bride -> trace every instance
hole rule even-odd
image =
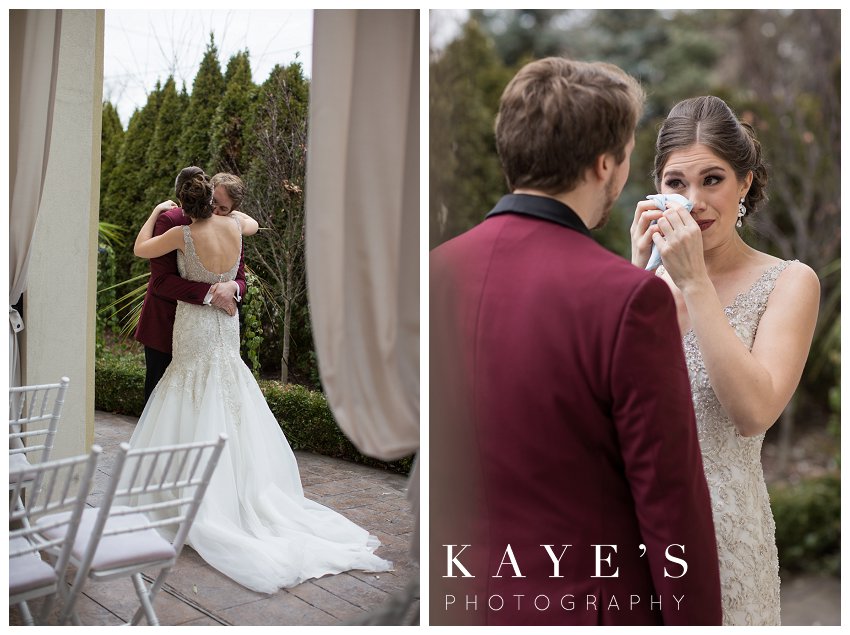
[[[766,198],[767,173],[753,128],[741,122],[720,98],[709,96],[685,100],[674,107],[658,132],[654,175],[659,194],[680,194],[693,202],[692,212],[673,202],[665,212],[655,211],[653,202],[638,202],[632,227],[632,262],[643,269],[647,264],[653,243],[658,246],[664,265],[656,272],[668,283],[676,301],[696,417],[705,474],[711,497],[719,560],[724,625],[778,625],[780,621],[780,578],[774,524],[760,458],[762,440],[791,398],[799,382],[807,358],[818,313],[819,282],[814,271],[797,260],[784,261],[748,246],[737,232]]]
[[[349,570],[386,571],[393,565],[372,553],[381,544],[374,536],[334,511],[304,497],[295,457],[251,372],[239,357],[239,319],[211,306],[178,302],[173,334],[173,359],[146,405],[130,441],[131,447],[149,447],[214,439],[223,431],[229,438],[186,541],[212,566],[251,590],[268,593],[325,575]],[[259,227],[254,220],[238,211],[222,217],[212,213],[212,187],[206,174],[201,173],[183,184],[177,195],[184,211],[192,220],[190,225],[177,226],[154,238],[153,231],[159,213],[176,206],[169,200],[157,206],[141,229],[134,245],[135,256],[152,258],[177,250],[178,268],[182,277],[211,284],[233,280],[240,260],[242,236],[254,234]]]

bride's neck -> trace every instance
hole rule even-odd
[[[721,276],[731,270],[739,268],[744,261],[751,257],[753,251],[737,234],[728,240],[704,252],[706,270],[710,278],[717,276]]]

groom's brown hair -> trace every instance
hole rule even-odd
[[[495,126],[496,144],[509,189],[534,188],[550,194],[556,194],[574,189],[599,156],[610,153],[621,163],[625,157],[625,148],[632,136],[642,111],[645,95],[638,82],[618,67],[608,63],[575,61],[559,57],[550,57],[526,64],[504,89]]]
[[[246,193],[246,186],[240,177],[231,173],[220,172],[214,175],[211,180],[211,184],[214,189],[219,186],[223,186],[228,195],[232,201],[234,210],[240,210]]]

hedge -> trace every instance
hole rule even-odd
[[[279,381],[261,380],[259,384],[269,406],[294,450],[303,450],[401,473],[408,474],[412,466],[413,456],[390,462],[380,461],[361,454],[338,427],[324,395],[295,384],[282,385]],[[95,360],[95,409],[133,416],[140,416],[144,406],[144,382],[145,376],[144,359],[142,355],[121,355],[105,352]]]
[[[143,410],[145,401],[144,396],[145,368],[143,355],[115,355],[104,351],[101,356],[96,358],[95,365],[95,409],[138,417]]]
[[[785,485],[770,487],[771,504],[776,524],[776,536],[780,566],[788,571],[840,574],[840,478],[836,473],[809,479],[794,485]]]

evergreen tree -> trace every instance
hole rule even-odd
[[[226,69],[224,94],[218,104],[212,124],[212,133],[210,143],[210,153],[209,173],[224,171],[240,175],[247,169],[247,158],[244,154],[246,131],[250,124],[250,120],[256,88],[252,80],[248,50],[232,56]]]
[[[111,102],[103,102],[102,118],[101,149],[100,209],[100,220],[108,222],[115,222],[111,215],[111,210],[106,204],[107,187],[110,181],[110,176],[118,162],[124,140],[125,133],[116,109]]]
[[[480,9],[470,11],[470,18],[478,23],[492,39],[501,58],[507,66],[517,66],[530,59],[537,59],[560,54],[566,39],[564,35],[565,27],[575,20],[564,20],[565,16],[586,13],[588,10],[538,9],[514,9],[508,10]]]
[[[430,243],[432,247],[461,233],[478,223],[506,190],[495,147],[493,127],[501,93],[512,75],[512,71],[503,65],[492,42],[473,19],[466,23],[460,37],[446,47],[442,54],[431,62],[429,101],[430,171],[429,185]]]
[[[116,289],[109,289],[115,282],[115,259],[114,248],[110,243],[110,237],[115,237],[115,232],[107,224],[116,222],[110,215],[111,209],[106,203],[107,188],[110,174],[115,170],[123,144],[124,130],[115,107],[108,101],[103,103],[102,114],[100,199],[97,275],[97,346],[102,346],[103,332],[106,327],[117,328],[117,320],[108,318],[100,313],[100,309],[114,301],[116,297]]]
[[[150,173],[147,168],[148,147],[156,129],[161,97],[161,87],[158,81],[155,89],[149,93],[147,102],[141,109],[134,112],[129,122],[117,164],[109,175],[104,204],[113,222],[126,228],[131,232],[137,231],[153,207],[147,205],[145,193],[150,180]],[[130,248],[116,251],[116,279],[120,281],[130,277],[130,267],[135,258]]]
[[[181,166],[177,150],[182,131],[182,100],[176,89],[174,80],[170,75],[161,91],[160,106],[153,134],[148,145],[146,155],[147,186],[145,190],[145,201],[151,207],[164,200],[175,196],[173,187],[174,179]]]
[[[218,58],[218,52],[211,32],[209,43],[193,83],[191,96],[183,118],[183,131],[180,138],[180,162],[182,166],[197,165],[205,169],[211,169],[210,158],[211,127],[215,117],[217,107],[225,92],[225,84]]]

